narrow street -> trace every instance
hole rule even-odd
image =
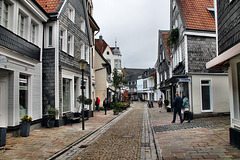
[[[84,144],[78,144],[78,147],[74,147],[73,149],[57,158],[58,159],[72,159],[72,157],[77,156],[76,159],[104,159],[108,160],[113,159],[157,159],[155,147],[153,141],[146,105],[146,103],[134,103],[130,109],[118,117],[116,123],[111,126],[111,128],[104,128],[106,129],[99,138],[94,141],[90,141]],[[86,148],[83,150],[80,148]],[[79,155],[74,155],[77,153]]]
[[[172,116],[173,112],[167,112],[164,107],[160,113],[156,103],[154,103],[154,108],[147,108],[147,102],[134,102],[128,109],[117,116],[113,115],[112,109],[106,116],[103,111],[95,112],[95,116],[86,121],[86,130],[81,130],[81,123],[76,123],[71,126],[63,126],[50,129],[42,128],[31,132],[29,137],[7,137],[7,142],[6,146],[0,148],[0,160],[21,159],[31,160],[34,159],[49,159],[65,159],[114,160],[121,159],[129,160],[133,159],[140,160],[173,159],[240,159],[240,150],[229,144],[229,134],[230,120],[229,116],[225,116],[202,118],[195,119],[188,123],[181,124],[177,116],[176,124],[171,124]]]

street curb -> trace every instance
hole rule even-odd
[[[148,112],[149,116],[150,114],[149,118],[150,126],[152,131],[154,142],[155,147],[157,154],[158,160],[162,160],[162,153],[161,155],[162,152],[159,145],[158,146],[158,141],[154,130],[152,125],[151,116],[150,111],[149,113],[149,109],[147,106]]]
[[[106,126],[114,120],[119,117],[124,115],[131,110],[132,107],[129,108],[121,113],[122,114],[117,115],[117,116],[110,120],[106,123],[102,125],[93,131],[85,135],[81,138],[78,140],[74,142],[64,149],[60,151],[48,158],[45,160],[53,160],[66,152],[79,143],[83,141],[98,131],[102,128]]]

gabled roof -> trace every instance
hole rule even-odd
[[[169,60],[170,61],[172,61],[170,54],[170,48],[167,44],[167,39],[170,34],[170,32],[162,32],[163,40],[164,38],[164,43],[166,47]]]
[[[50,13],[55,12],[61,0],[36,0],[39,4],[46,12]]]
[[[215,31],[215,21],[209,10],[206,8],[214,8],[214,0],[178,0],[182,13],[186,22],[187,28],[190,29],[206,30]]]
[[[108,45],[104,40],[99,41],[101,40],[97,39],[95,39],[95,47],[98,52],[102,54],[103,54]]]

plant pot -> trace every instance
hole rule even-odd
[[[49,121],[48,119],[46,126],[47,128],[51,128],[54,127],[55,123],[55,119],[50,119]]]
[[[6,134],[7,128],[2,128],[1,126],[0,131],[0,147],[7,145],[6,144]]]
[[[28,137],[30,132],[30,123],[22,123],[21,126],[20,132],[20,136],[24,137]]]

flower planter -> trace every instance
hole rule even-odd
[[[6,134],[7,128],[2,128],[1,126],[0,131],[0,147],[7,145],[6,144]]]
[[[28,137],[29,136],[30,128],[30,123],[22,123],[21,126],[20,132],[20,136],[24,137]]]

